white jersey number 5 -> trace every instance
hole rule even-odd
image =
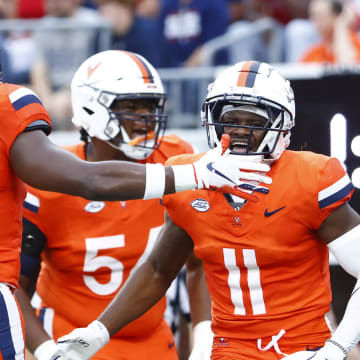
[[[123,281],[123,276],[124,266],[122,262],[116,258],[109,256],[97,256],[99,250],[125,247],[125,237],[123,233],[119,235],[117,235],[85,239],[86,249],[83,271],[86,272],[93,272],[102,267],[110,268],[110,280],[106,283],[99,283],[94,276],[84,274],[83,278],[86,285],[90,290],[99,295],[108,295],[118,290]],[[151,251],[161,227],[155,227],[150,229],[149,236],[146,248],[143,254],[138,260],[136,265],[143,261],[145,257]]]

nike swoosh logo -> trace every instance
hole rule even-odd
[[[168,344],[168,348],[170,349],[176,344],[173,342]]]
[[[286,207],[287,206],[282,206],[284,207],[281,207],[273,211],[269,212],[268,213],[268,209],[265,209],[264,215],[266,216],[264,217],[269,217],[280,211]]]
[[[306,351],[318,351],[321,347],[322,346],[318,347],[310,348],[311,347],[307,346]]]
[[[90,344],[83,339],[79,337],[78,337],[74,339],[58,340],[57,343],[78,343],[84,347],[89,347]]]
[[[214,162],[210,162],[212,163],[208,163],[207,166],[208,170],[224,178],[230,182],[234,184],[235,184],[232,180],[213,167]]]

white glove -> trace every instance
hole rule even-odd
[[[49,339],[41,344],[35,349],[34,353],[34,357],[38,360],[48,360],[49,358],[49,354],[52,354],[57,348],[56,344],[53,339]]]
[[[211,321],[200,321],[194,328],[194,339],[193,348],[189,358],[189,360],[210,360],[212,348],[213,340],[213,333],[211,329]]]
[[[201,159],[190,165],[178,165],[173,167],[176,191],[182,191],[189,188],[206,189],[214,190],[232,194],[247,200],[254,201],[258,200],[257,196],[250,192],[258,192],[267,194],[270,191],[265,187],[258,184],[260,183],[271,184],[272,179],[264,174],[270,170],[269,165],[259,162],[248,160],[246,156],[236,155],[231,155],[227,149],[229,142],[229,137],[223,135],[222,144],[207,152]],[[194,184],[189,184],[189,178],[193,178]]]
[[[335,341],[329,339],[322,348],[317,351],[302,351],[291,354],[283,358],[285,360],[325,360],[344,360],[347,355],[347,350]]]
[[[109,334],[105,326],[99,321],[95,320],[85,328],[77,328],[70,333],[58,339],[56,351],[51,354],[50,360],[85,360],[89,359],[104,346],[109,342],[110,338]]]

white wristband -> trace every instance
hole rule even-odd
[[[56,344],[53,339],[50,339],[42,343],[35,349],[34,354],[35,358],[38,360],[44,360],[49,358],[49,354],[51,355],[56,349]]]
[[[165,189],[165,167],[161,164],[146,164],[146,183],[145,190],[143,198],[145,200],[147,199],[160,198],[164,195]]]
[[[197,189],[198,187],[195,177],[194,169],[192,164],[188,164],[186,165],[178,165],[172,166],[173,174],[174,172],[174,177],[175,191],[178,192],[185,191],[183,190]]]
[[[209,320],[205,320],[198,323],[194,326],[193,332],[194,340],[194,344],[198,343],[210,338],[211,339],[213,338],[213,334],[211,328],[211,321]]]

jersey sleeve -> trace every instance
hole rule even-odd
[[[317,204],[319,212],[319,216],[314,219],[318,222],[316,228],[318,228],[325,219],[332,211],[351,199],[354,191],[353,185],[348,175],[339,160],[335,158],[329,158],[322,170],[320,172],[317,196]]]
[[[31,90],[27,88],[10,84],[4,84],[0,91],[0,108],[2,112],[1,123],[2,121],[2,128],[1,139],[6,145],[8,154],[10,151],[11,147],[17,136],[23,132],[30,124],[38,120],[44,120],[51,128],[51,123],[49,115],[43,106],[38,96]]]

